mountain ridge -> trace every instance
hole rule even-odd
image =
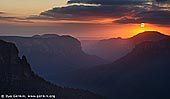
[[[34,73],[31,68],[30,64],[27,61],[26,57],[24,56],[21,58],[18,56],[19,52],[16,46],[12,43],[10,43],[0,40],[0,94],[3,95],[10,94],[14,95],[12,94],[18,95],[16,94],[23,95],[31,95],[29,94],[37,95],[41,94],[50,95],[55,95],[56,99],[99,99],[105,99],[104,97],[97,95],[88,91],[78,89],[68,88],[63,88],[48,82]]]
[[[87,70],[80,70],[75,73],[74,77],[70,83],[72,86],[87,89],[89,89],[95,92],[97,92],[112,99],[124,99],[128,97],[128,98],[133,99],[161,99],[168,98],[170,97],[169,92],[170,85],[169,87],[170,79],[169,81],[170,72],[169,74],[170,66],[170,38],[165,38],[165,39],[157,41],[147,41],[139,44],[129,53],[123,57],[117,60],[110,64],[103,65],[91,68],[85,69]],[[79,73],[82,73],[81,77],[78,77]]]
[[[63,83],[66,79],[64,76],[65,76],[65,74],[70,73],[76,69],[83,68],[85,68],[89,66],[94,66],[107,63],[108,62],[98,57],[93,55],[89,55],[82,51],[81,45],[80,41],[79,41],[75,38],[67,35],[59,36],[55,34],[45,34],[44,35],[36,37],[26,37],[8,36],[3,37],[5,36],[0,37],[0,39],[4,39],[3,40],[15,43],[16,45],[19,49],[21,54],[23,54],[27,57],[29,61],[32,65],[34,71],[35,71],[40,75],[46,79],[53,82],[54,83],[58,83],[62,85]],[[63,76],[59,76],[59,75],[63,75]]]
[[[140,33],[132,37],[124,39],[122,38],[113,38],[102,40],[97,41],[93,42],[94,41],[89,42],[91,41],[86,41],[84,42],[82,41],[83,50],[87,53],[89,54],[98,56],[109,61],[114,61],[122,57],[131,51],[135,46],[135,45],[145,41],[155,41],[163,39],[169,37],[168,35],[165,35],[159,32],[155,31],[146,31],[141,33]]]

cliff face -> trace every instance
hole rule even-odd
[[[106,63],[106,61],[96,56],[90,55],[87,54],[82,51],[81,47],[81,43],[76,39],[72,37],[67,35],[63,36],[61,36],[53,34],[47,34],[45,35],[36,35],[32,37],[0,37],[0,39],[4,39],[3,40],[15,43],[16,45],[19,49],[20,53],[26,55],[29,61],[29,62],[32,66],[33,70],[46,79],[51,81],[55,83],[64,84],[67,78],[66,77],[71,74],[74,70],[81,68],[86,68],[91,66],[95,66],[97,65]]]
[[[1,40],[0,41],[0,94],[22,94],[20,95],[26,94],[24,95],[31,94],[36,94],[34,95],[41,94],[51,94],[56,95],[56,99],[98,99],[104,99],[103,97],[99,96],[88,91],[81,90],[69,88],[63,88],[52,84],[46,81],[42,78],[36,75],[35,74],[32,70],[25,56],[24,55],[21,59],[18,55],[18,50],[14,44],[5,42]]]
[[[19,59],[18,55],[18,51],[15,46],[14,44],[7,44],[9,45],[5,44],[5,42],[4,41],[0,41],[0,46],[1,44],[0,49],[0,62],[1,64],[5,64],[10,63],[8,64],[13,63],[17,62],[14,60],[18,60]]]
[[[18,52],[19,54],[18,50],[15,45],[11,43],[7,43],[3,41],[0,41],[0,69],[1,67],[0,72],[1,75],[0,76],[1,81],[7,82],[11,82],[15,80],[21,80],[32,79],[32,75],[34,75],[34,74],[31,70],[30,65],[28,64],[25,56],[21,57],[23,58],[21,60],[18,56]]]

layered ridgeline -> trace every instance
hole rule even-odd
[[[145,31],[147,32],[140,33],[130,38],[126,39],[118,38],[114,38],[102,40],[99,41],[95,40],[85,40],[80,42],[82,42],[82,46],[84,51],[89,54],[98,56],[102,58],[110,61],[114,61],[125,55],[131,51],[132,51],[132,50],[135,46],[135,45],[140,43],[144,41],[157,41],[168,37],[168,36],[155,31]]]
[[[24,37],[10,36],[0,37],[0,39],[7,41],[14,42],[19,49],[20,53],[26,55],[28,59],[30,64],[31,64],[34,71],[35,71],[46,79],[56,83],[63,84],[65,83],[63,83],[66,79],[65,75],[68,75],[73,71],[80,68],[86,68],[89,66],[95,66],[97,65],[106,63],[106,61],[96,56],[90,55],[87,54],[82,51],[80,42],[76,39],[70,36],[61,36],[53,34],[47,34],[45,35],[39,36],[41,35],[36,35],[32,37]]]
[[[10,95],[8,94],[25,95],[29,94],[38,95],[43,95],[41,94],[50,95],[56,95],[56,99],[104,99],[103,97],[96,95],[87,91],[80,90],[76,89],[68,88],[63,88],[52,84],[46,81],[40,77],[36,75],[35,74],[31,69],[31,68],[25,56],[23,56],[21,60],[19,56],[18,55],[18,50],[14,44],[5,42],[1,40],[0,41],[0,95],[5,94]]]
[[[147,41],[137,45],[136,46],[130,53],[123,57],[117,60],[111,64],[99,66],[91,68],[84,70],[79,70],[74,76],[76,77],[70,82],[69,83],[73,85],[71,86],[90,89],[94,91],[110,97],[112,99],[166,99],[170,98],[170,78],[169,80],[170,74],[170,38],[168,38],[158,41]]]

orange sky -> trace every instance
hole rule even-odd
[[[145,27],[143,28],[141,28],[140,24],[123,24],[111,23],[107,18],[105,22],[104,21],[95,21],[98,23],[94,24],[92,23],[94,22],[87,22],[81,23],[83,22],[75,21],[76,22],[70,21],[72,22],[71,24],[67,24],[67,21],[45,21],[41,20],[37,21],[31,21],[34,23],[28,22],[13,22],[1,21],[1,23],[7,24],[11,26],[11,31],[10,32],[8,26],[6,31],[5,29],[3,30],[2,28],[0,32],[2,31],[1,35],[25,35],[29,36],[37,34],[53,33],[60,34],[66,34],[71,35],[75,37],[99,37],[105,38],[118,37],[127,38],[142,32],[145,31],[158,31],[168,35],[170,35],[170,28],[168,27],[150,24],[146,24],[145,22]],[[15,32],[19,33],[21,34],[16,34]],[[22,27],[24,28],[19,28]],[[1,29],[1,25],[0,27]]]
[[[140,33],[145,31],[158,31],[167,35],[170,35],[170,28],[169,27],[161,26],[160,25],[153,25],[153,24],[145,24],[145,27],[144,28],[141,27],[140,24],[127,24],[122,26],[122,28],[125,28],[122,30],[122,32],[121,32],[121,29],[119,33],[122,33],[123,32],[123,34],[121,34],[123,37],[130,37],[137,34],[137,33]],[[119,36],[119,34],[117,36]],[[119,31],[119,30],[118,31]]]
[[[88,21],[84,21],[56,20],[32,20],[8,19],[0,20],[1,21],[0,26],[0,35],[19,35],[30,36],[36,34],[54,33],[59,34],[66,34],[71,35],[77,37],[103,37],[107,38],[116,37],[120,37],[127,38],[144,31],[158,31],[168,35],[170,35],[170,27],[166,26],[155,25],[151,24],[146,24],[145,22],[145,27],[143,28],[140,27],[140,24],[123,24],[113,23],[114,19],[115,21],[116,19],[107,18],[104,18],[100,19],[92,20]],[[5,0],[0,2],[0,12],[5,12],[6,14],[2,16],[10,16],[23,17],[27,17],[31,15],[38,15],[42,12],[52,8],[62,6],[66,4],[66,0],[53,0],[49,1],[45,0],[16,0]]]

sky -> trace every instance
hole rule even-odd
[[[51,33],[49,34],[55,33],[61,35],[71,35],[75,37],[104,38],[118,37],[127,38],[144,31],[158,31],[165,34],[170,35],[170,0],[0,0],[0,35],[7,35],[30,36],[38,34],[44,34]]]
[[[17,16],[25,16],[34,15],[34,14],[36,15],[40,13],[42,11],[50,9],[54,7],[61,6],[65,5],[67,3],[66,0],[0,0],[0,10],[9,14]]]

